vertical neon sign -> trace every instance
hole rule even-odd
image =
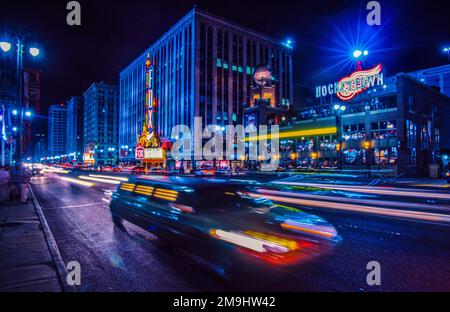
[[[146,68],[146,73],[145,88],[146,90],[145,95],[146,99],[145,104],[146,114],[145,123],[146,129],[148,132],[150,136],[146,139],[150,139],[154,134],[154,126],[153,122],[154,118],[154,108],[153,85],[153,78],[154,68],[151,63],[149,53],[145,64]]]

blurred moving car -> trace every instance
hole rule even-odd
[[[138,166],[134,167],[131,171],[132,174],[138,174],[142,175],[143,174],[147,174],[148,172],[148,171],[145,167],[141,166]]]
[[[214,175],[216,174],[216,170],[214,168],[204,167],[206,168],[202,168],[195,170],[195,175],[200,176],[209,176]]]
[[[306,213],[296,208],[275,204],[253,191],[256,185],[225,183],[201,178],[149,176],[137,178],[121,184],[112,195],[110,210],[113,222],[122,228],[122,220],[126,220],[147,230],[173,245],[177,245],[192,252],[221,265],[225,271],[238,267],[242,270],[252,269],[257,265],[267,266],[292,265],[323,253],[340,240],[335,228],[320,217]]]

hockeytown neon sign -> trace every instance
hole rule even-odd
[[[359,70],[354,72],[350,75],[342,78],[338,82],[316,87],[316,98],[324,97],[335,94],[338,98],[344,101],[348,101],[354,98],[358,94],[363,92],[368,89],[372,87],[379,86],[383,85],[383,77],[382,68],[381,64],[379,64],[371,69],[365,70]]]

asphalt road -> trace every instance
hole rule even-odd
[[[185,251],[170,249],[155,236],[129,223],[125,223],[126,232],[118,229],[111,221],[108,209],[109,193],[116,187],[109,184],[98,183],[93,187],[77,185],[62,180],[56,175],[48,175],[33,184],[34,193],[43,210],[65,262],[78,261],[81,265],[81,282],[80,291],[226,291],[233,290],[256,291],[450,291],[450,226],[349,212],[302,207],[311,213],[317,214],[332,223],[342,237],[342,241],[332,252],[285,272],[267,278],[266,272],[259,272],[243,277],[241,282],[234,284],[224,283],[212,273],[210,266],[201,259]],[[367,271],[366,266],[369,261],[378,261],[381,266],[381,286],[368,286],[366,282]],[[405,199],[395,198],[399,202]]]

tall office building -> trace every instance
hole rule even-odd
[[[84,117],[83,108],[83,97],[79,96],[72,96],[67,102],[67,136],[66,153],[73,159],[81,160],[82,155],[83,151],[83,121]]]
[[[118,147],[119,110],[119,94],[117,86],[106,84],[103,81],[98,83],[94,83],[83,93],[84,99],[84,152],[92,154],[96,164],[113,164],[117,161],[119,152]]]
[[[66,154],[66,138],[67,110],[65,104],[57,104],[49,107],[48,116],[48,156],[54,157],[59,156]]]
[[[251,86],[255,83],[252,77],[255,68],[261,64],[270,66],[276,87],[275,94],[277,105],[287,108],[293,105],[293,86],[291,49],[280,41],[201,11],[194,8],[120,73],[120,114],[119,145],[134,147],[141,131],[145,116],[144,112],[146,68],[145,64],[148,56],[153,67],[152,91],[156,105],[156,131],[161,138],[170,139],[170,132],[173,126],[180,124],[188,125],[192,130],[194,117],[202,117],[203,126],[207,124],[216,124],[223,125],[241,123],[244,104],[248,104]]]

